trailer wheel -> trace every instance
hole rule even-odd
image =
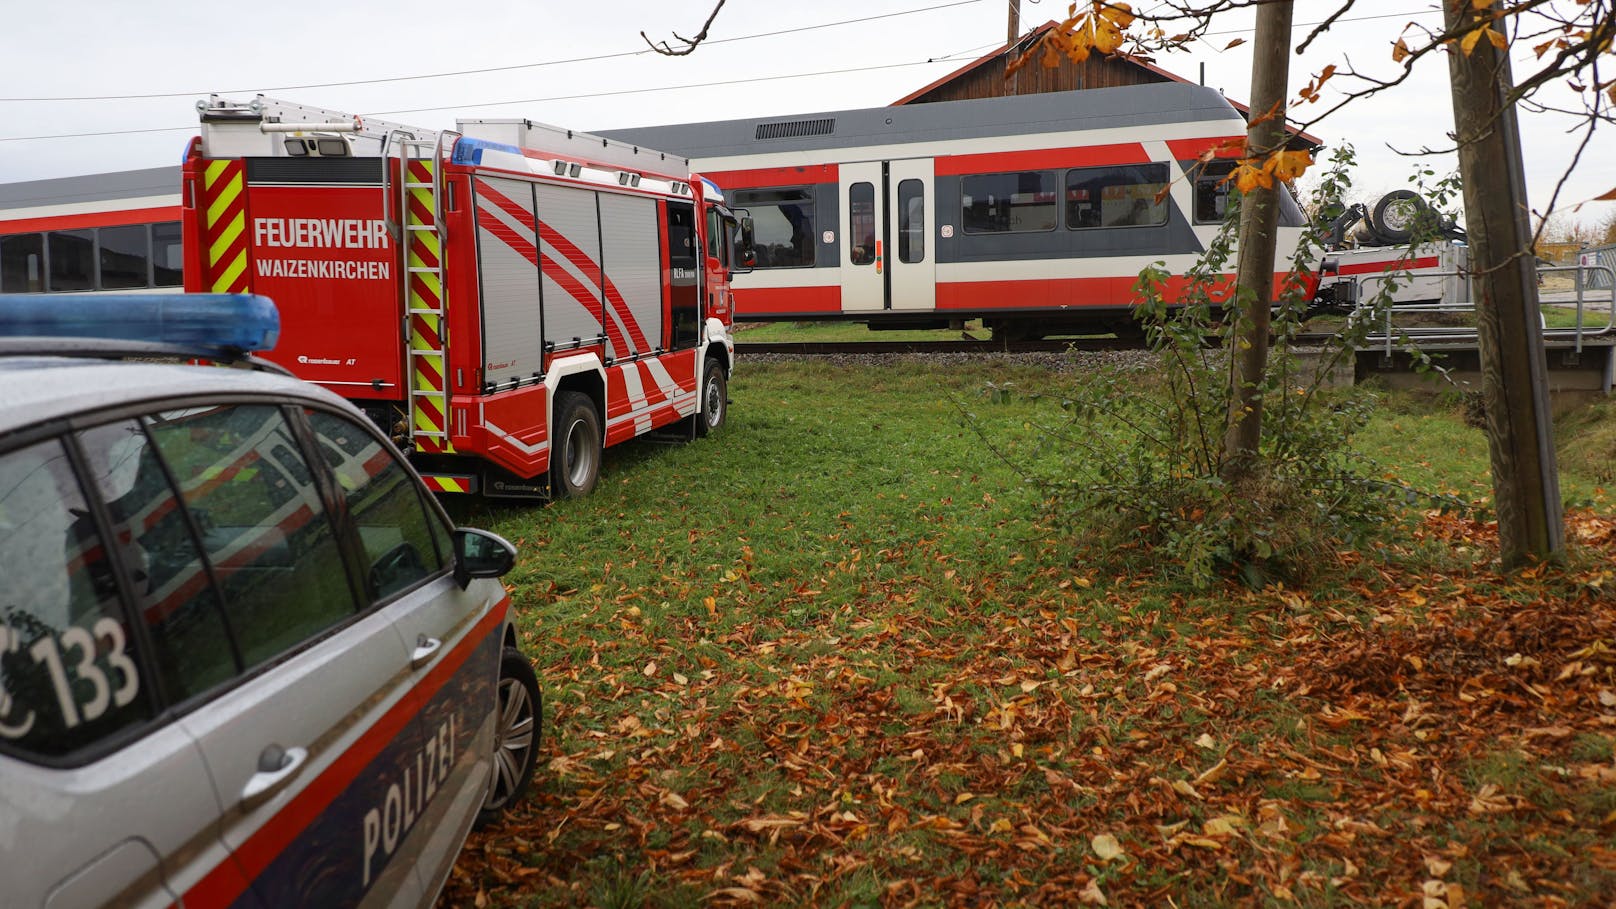
[[[710,358],[705,361],[702,391],[700,400],[701,412],[695,415],[695,433],[697,437],[704,437],[722,427],[727,419],[728,402],[727,395],[727,376],[724,367],[715,359]]]
[[[495,746],[490,788],[476,822],[479,828],[495,821],[520,798],[530,781],[536,764],[542,724],[542,696],[530,661],[517,648],[508,646],[502,652],[497,688]]]
[[[1418,225],[1424,217],[1427,207],[1422,197],[1410,190],[1398,190],[1386,194],[1376,203],[1370,218],[1370,225],[1374,232],[1390,244],[1405,243],[1412,237]]]
[[[597,485],[602,455],[602,436],[599,415],[590,399],[578,391],[562,391],[554,399],[557,418],[551,438],[550,477],[551,494],[553,498],[574,498],[588,495]]]

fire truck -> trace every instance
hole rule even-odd
[[[695,439],[723,425],[733,361],[731,276],[738,223],[716,186],[690,173],[688,159],[521,119],[460,119],[455,130],[429,130],[258,96],[246,101],[212,97],[198,103],[202,128],[186,152],[181,181],[185,287],[190,291],[263,294],[275,300],[283,317],[282,340],[267,358],[351,400],[401,445],[434,491],[517,498],[580,496],[596,486],[604,447],[649,434]]]

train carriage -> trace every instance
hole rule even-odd
[[[1227,208],[1232,154],[1223,147],[1245,135],[1245,119],[1218,91],[1200,86],[1170,83],[610,131],[602,133],[622,141],[671,149],[724,188],[734,206],[750,211],[756,260],[753,271],[735,276],[736,317],[749,320],[844,320],[868,322],[872,328],[943,327],[978,318],[1001,335],[1025,337],[1132,326],[1133,286],[1142,268],[1161,260],[1174,275],[1182,275],[1214,239]],[[1282,190],[1280,257],[1284,263],[1300,238],[1304,218],[1291,196]],[[1170,300],[1184,291],[1180,278],[1167,287]]]

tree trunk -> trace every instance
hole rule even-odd
[[[1263,406],[1261,387],[1267,363],[1274,284],[1279,187],[1256,188],[1242,195],[1241,205],[1236,308],[1239,318],[1232,357],[1230,407],[1223,447],[1222,477],[1231,482],[1250,476],[1260,444]],[[1257,9],[1247,153],[1254,157],[1281,150],[1285,141],[1285,114],[1293,5],[1289,0],[1261,4]]]
[[[1471,267],[1476,298],[1485,421],[1494,487],[1502,559],[1506,569],[1559,556],[1564,548],[1563,518],[1547,390],[1546,369],[1525,185],[1515,109],[1506,103],[1512,82],[1508,55],[1481,39],[1467,56],[1456,44],[1449,47],[1451,86]],[[1461,0],[1444,0],[1450,34],[1490,13]]]

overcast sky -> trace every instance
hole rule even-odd
[[[184,0],[70,0],[17,4],[8,12],[0,52],[0,182],[176,164],[196,126],[195,102],[210,92],[243,97],[256,93],[428,127],[451,128],[456,117],[518,117],[587,130],[887,105],[1004,43],[1008,0],[827,0],[798,5],[761,0],[727,0],[703,46],[687,57],[650,54],[639,32],[661,39],[696,34],[711,9],[711,0],[610,0],[606,3],[496,0],[460,5],[422,0],[294,0],[233,6]],[[1358,195],[1366,197],[1405,186],[1417,163],[1394,152],[1443,147],[1452,122],[1445,60],[1438,55],[1407,85],[1338,113],[1312,130],[1330,145],[1349,140],[1359,150]],[[1292,58],[1291,95],[1328,62],[1391,73],[1390,45],[1409,20],[1438,24],[1434,3],[1363,0],[1303,58]],[[1193,81],[1205,66],[1206,82],[1241,102],[1249,97],[1250,15],[1218,22],[1213,38],[1156,62]],[[1521,115],[1531,204],[1542,212],[1573,150],[1566,123],[1550,115]],[[1585,154],[1560,197],[1561,209],[1616,188],[1616,161],[1608,135]],[[1065,15],[1065,2],[1021,0],[1026,28]],[[1339,4],[1330,1],[1297,3],[1298,36]],[[1578,216],[1593,221],[1612,211],[1611,203],[1593,203]],[[1455,168],[1452,156],[1426,161],[1440,172]]]

